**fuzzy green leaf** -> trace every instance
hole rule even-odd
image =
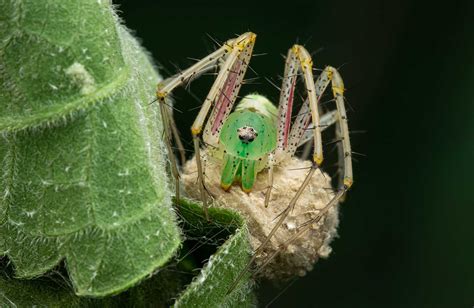
[[[82,298],[75,296],[73,292],[69,290],[60,284],[48,279],[41,279],[29,281],[12,279],[7,277],[3,274],[0,274],[0,306],[5,307],[30,307],[34,306],[51,307],[78,307],[80,304],[85,302]]]
[[[104,296],[122,291],[151,273],[170,259],[175,253],[180,243],[180,234],[171,203],[171,195],[166,174],[164,148],[161,142],[161,122],[156,105],[149,105],[159,78],[142,49],[119,23],[108,1],[12,0],[0,1],[0,255],[7,255],[14,265],[16,277],[32,278],[43,274],[64,260],[77,295]]]
[[[183,291],[184,286],[189,283],[189,275],[196,272],[194,268],[184,264],[187,256],[196,249],[195,243],[189,250],[183,249],[177,271],[172,265],[176,260],[167,265],[169,271],[165,268],[149,279],[137,286],[115,297],[99,300],[93,300],[75,297],[59,277],[50,277],[27,281],[6,278],[5,274],[0,274],[0,305],[65,307],[108,306],[116,307],[117,305],[141,307],[154,307],[169,306],[173,304],[172,298],[176,298],[181,293],[180,297],[174,303],[174,307],[249,307],[254,305],[255,299],[252,289],[253,282],[247,276],[230,295],[226,295],[230,285],[244,267],[250,256],[250,246],[248,240],[248,232],[245,224],[238,214],[224,209],[211,208],[209,214],[211,219],[210,223],[205,220],[203,210],[199,205],[182,200],[176,209],[182,219],[186,237],[190,239],[199,239],[202,245],[213,241],[218,244],[222,239],[222,244],[201,271]]]
[[[201,206],[181,200],[178,210],[183,219],[191,229],[190,233],[206,238],[211,234],[216,234],[228,228],[232,234],[223,245],[219,247],[217,252],[210,257],[207,263],[200,273],[187,288],[176,302],[174,307],[249,307],[255,302],[252,291],[253,281],[248,274],[229,295],[227,293],[231,285],[245,267],[250,258],[252,250],[249,243],[247,226],[243,219],[235,212],[219,208],[210,208],[209,213],[212,223],[206,222]]]

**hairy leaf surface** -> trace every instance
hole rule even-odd
[[[227,292],[231,284],[249,260],[251,251],[248,239],[248,233],[245,223],[236,213],[223,209],[211,208],[209,212],[211,223],[206,221],[202,208],[196,204],[182,200],[176,209],[181,218],[187,239],[198,239],[199,244],[194,244],[187,249],[183,248],[178,258],[170,262],[153,276],[120,295],[104,299],[87,299],[78,297],[73,294],[65,281],[58,274],[27,281],[8,278],[5,272],[0,272],[0,306],[31,306],[66,307],[112,306],[159,307],[165,306],[186,307],[247,307],[255,305],[255,298],[252,290],[253,282],[247,277],[229,295]],[[199,273],[193,265],[193,256],[199,248],[211,242],[221,244]],[[191,275],[195,276],[190,282]]]
[[[159,78],[142,49],[117,20],[109,1],[13,0],[0,2],[0,255],[7,256],[14,266],[18,278],[32,278],[42,275],[64,261],[76,293],[80,295],[103,296],[122,291],[150,274],[169,260],[176,252],[180,243],[180,233],[172,207],[165,164],[165,152],[161,140],[161,123],[157,106],[149,104]]]

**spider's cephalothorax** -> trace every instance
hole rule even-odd
[[[255,94],[245,96],[242,100],[236,107],[236,111],[231,114],[223,124],[219,137],[219,147],[223,160],[221,176],[221,187],[227,191],[234,182],[241,182],[242,188],[246,193],[251,191],[256,178],[256,174],[266,166],[268,154],[275,150],[276,144],[276,129],[277,131],[276,115],[277,111],[275,106],[263,96]]]

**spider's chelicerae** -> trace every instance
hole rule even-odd
[[[256,35],[248,32],[226,42],[218,49],[189,68],[158,84],[157,96],[164,125],[165,137],[173,174],[176,180],[176,195],[179,199],[179,179],[182,178],[188,194],[201,199],[206,213],[209,193],[217,200],[216,204],[237,209],[247,218],[253,246],[255,250],[247,270],[254,261],[259,267],[259,273],[268,278],[278,278],[304,274],[318,258],[327,256],[330,251],[329,243],[336,233],[337,220],[337,205],[353,182],[350,140],[343,94],[344,86],[341,77],[335,68],[327,66],[314,81],[311,56],[303,46],[295,45],[288,51],[278,108],[263,96],[256,94],[247,95],[233,108],[251,57]],[[219,72],[191,128],[195,153],[195,157],[183,167],[184,174],[180,175],[172,149],[172,138],[180,145],[179,139],[166,99],[173,89],[216,67]],[[323,162],[322,130],[334,123],[342,177],[336,191],[332,191],[329,177],[322,172],[315,172]],[[306,97],[296,117],[292,117],[296,83],[298,78],[303,78]],[[331,84],[336,109],[321,115],[319,103],[324,91]],[[296,149],[305,144],[313,144],[313,153],[311,161],[294,157]],[[230,189],[238,183],[242,189]]]

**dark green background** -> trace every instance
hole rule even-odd
[[[340,236],[333,245],[334,251],[330,258],[317,264],[314,271],[294,283],[272,306],[281,307],[472,307],[474,303],[474,233],[472,225],[474,214],[474,198],[472,194],[474,146],[473,100],[474,78],[474,2],[388,2],[293,1],[255,4],[236,1],[197,2],[186,4],[180,1],[159,2],[123,0],[119,8],[127,26],[133,29],[156,61],[163,66],[162,73],[166,76],[176,72],[174,65],[183,69],[192,63],[186,57],[201,58],[215,48],[206,33],[221,41],[248,30],[259,34],[254,52],[269,55],[254,58],[251,65],[260,75],[274,78],[283,71],[282,54],[299,39],[311,51],[321,50],[313,58],[317,67],[329,64],[339,67],[346,84],[348,101],[355,111],[349,112],[351,130],[366,130],[366,134],[354,134],[352,140],[354,151],[365,153],[355,165],[355,184],[342,208]],[[257,90],[276,101],[279,92],[263,80],[262,85],[243,87],[243,94]],[[186,139],[196,110],[175,116]],[[199,105],[185,91],[177,92],[177,107],[184,110]],[[263,307],[279,293],[278,289],[263,284],[260,290],[260,303]],[[199,97],[203,97],[211,82],[211,77],[193,84],[191,90]]]

